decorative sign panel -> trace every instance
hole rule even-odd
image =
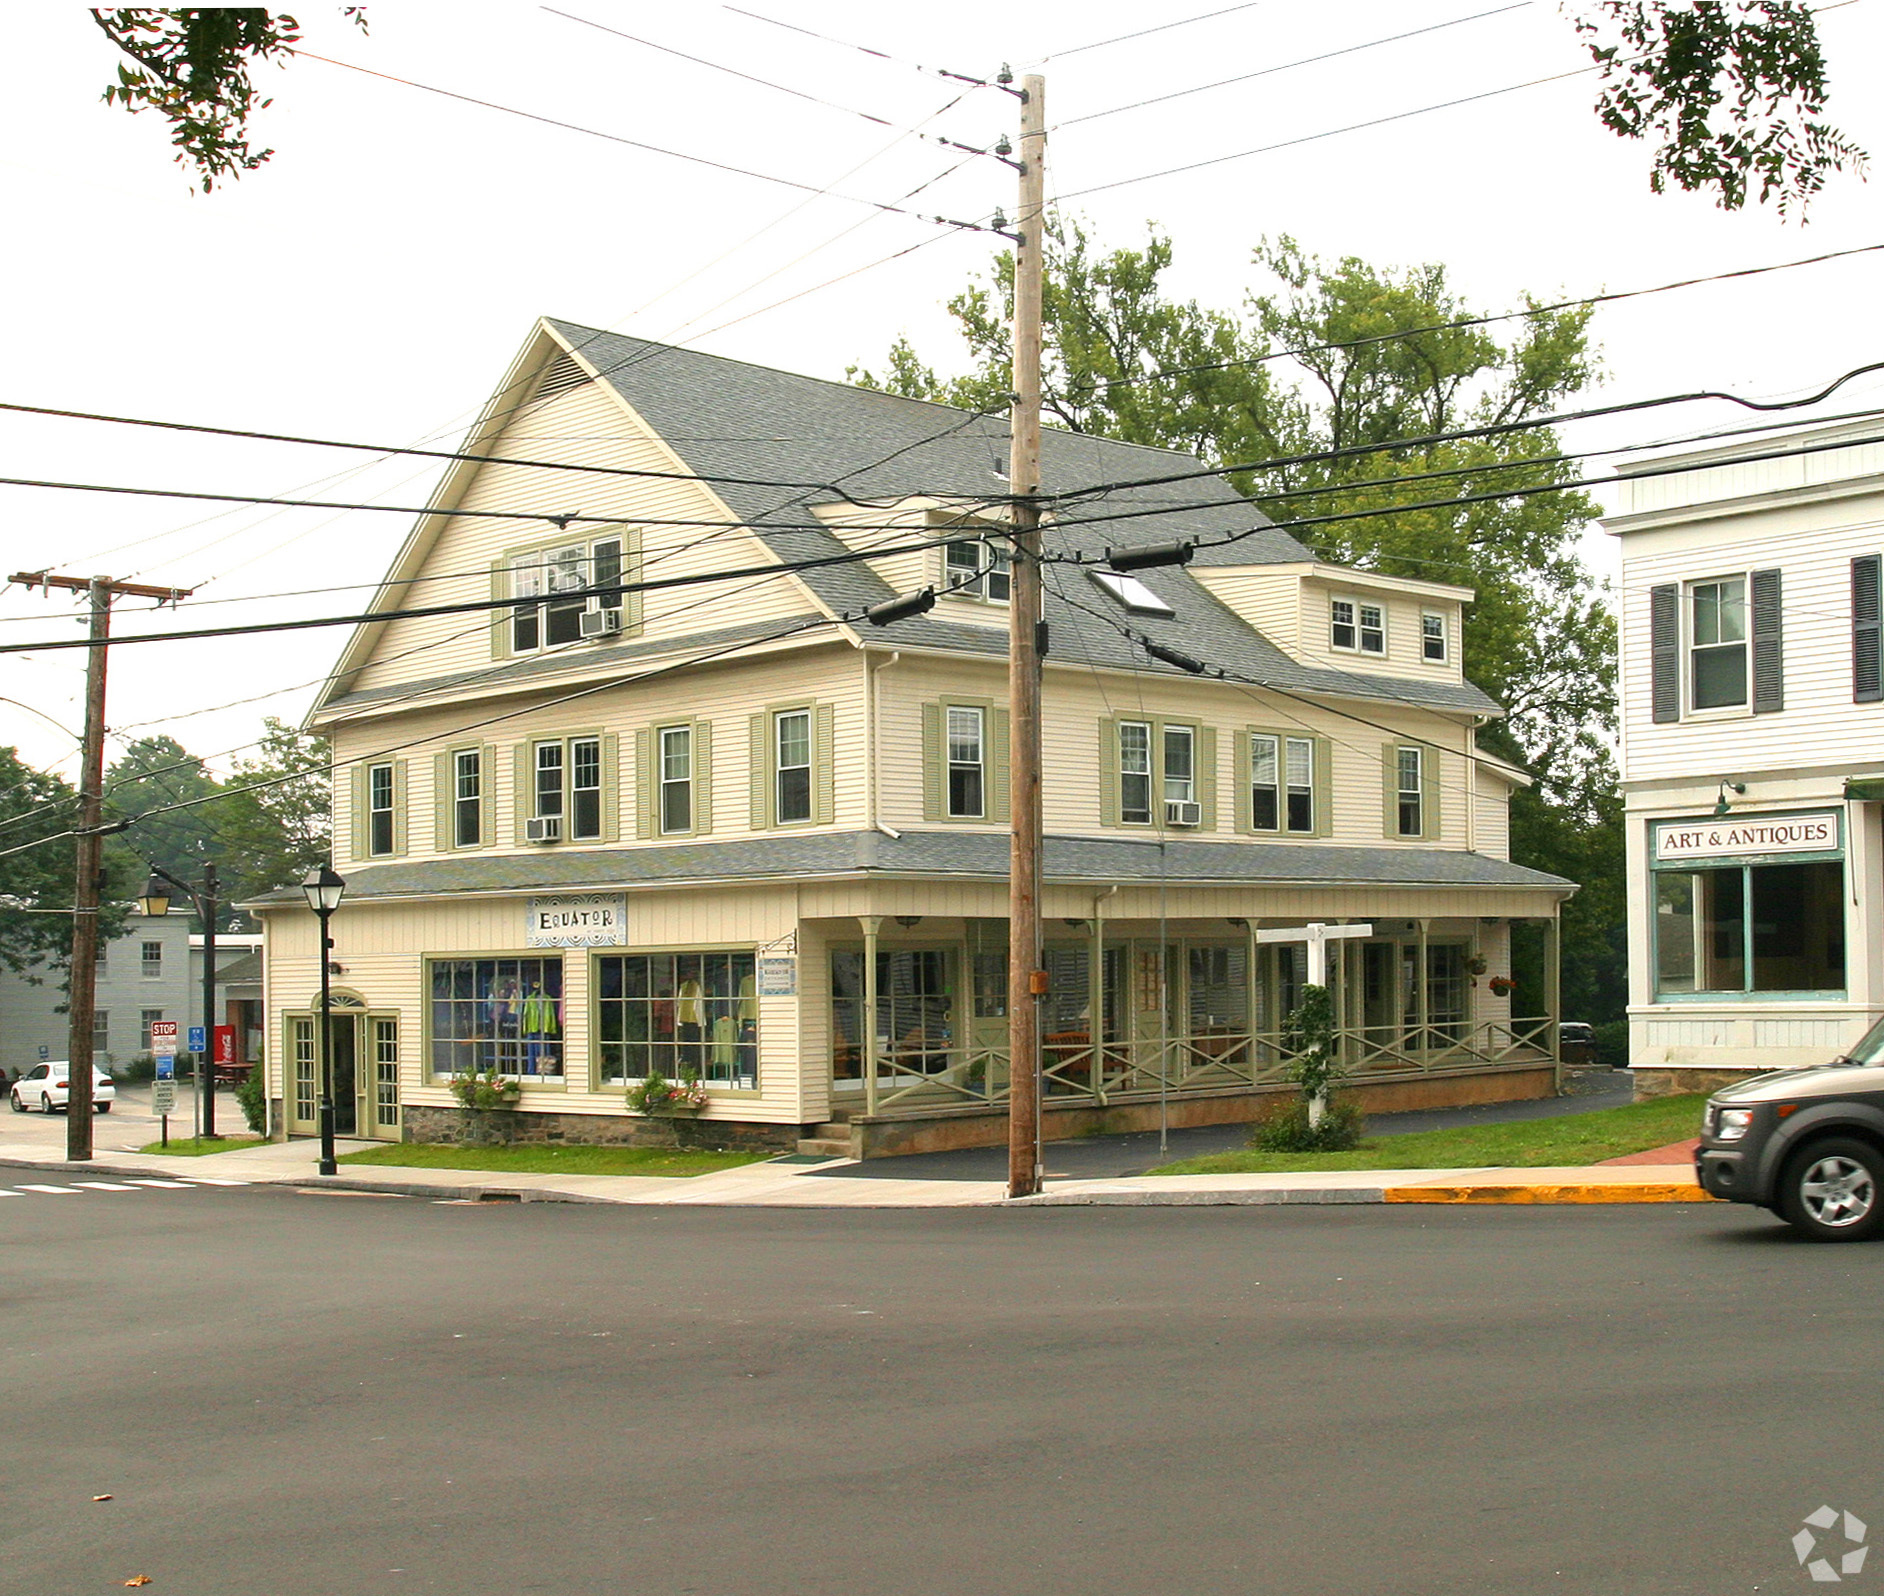
[[[1755,816],[1659,823],[1654,832],[1654,859],[1659,863],[1733,856],[1836,853],[1841,845],[1838,815],[1827,813]]]
[[[757,992],[760,997],[795,997],[797,993],[797,959],[793,956],[762,955],[757,960]]]
[[[625,945],[625,894],[584,894],[529,899],[526,946],[575,948]]]

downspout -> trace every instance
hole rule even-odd
[[[882,672],[900,661],[900,650],[896,650],[878,664],[866,665],[868,677],[866,696],[866,737],[867,749],[866,766],[867,829],[879,831],[893,839],[900,837],[900,832],[882,823],[879,814],[879,763],[878,730],[880,719],[878,678]]]

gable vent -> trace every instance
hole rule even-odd
[[[579,386],[588,380],[588,375],[572,356],[564,353],[547,367],[537,389],[535,397],[540,401]]]

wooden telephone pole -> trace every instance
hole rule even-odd
[[[1021,81],[1020,174],[1016,229],[1010,466],[1013,529],[1010,619],[1010,781],[1012,825],[1009,930],[1009,1052],[1010,1056],[1009,1197],[1029,1196],[1041,1190],[1040,1125],[1041,1068],[1040,1003],[1045,991],[1040,928],[1040,896],[1043,819],[1041,797],[1041,678],[1042,576],[1039,560],[1040,437],[1045,143],[1044,78],[1032,74]]]
[[[85,723],[80,774],[68,1012],[67,1158],[79,1162],[93,1157],[93,1048],[99,897],[102,884],[102,811],[107,657],[111,601],[118,596],[140,596],[175,603],[192,591],[95,578],[62,577],[43,572],[14,574],[9,580],[24,586],[88,593],[90,604]]]

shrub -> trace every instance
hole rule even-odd
[[[1350,1098],[1337,1098],[1329,1103],[1318,1127],[1309,1124],[1309,1101],[1298,1096],[1258,1117],[1252,1128],[1250,1146],[1257,1151],[1290,1153],[1350,1151],[1359,1146],[1365,1116],[1359,1104]]]
[[[263,1133],[266,1121],[265,1083],[261,1066],[257,1063],[235,1088],[234,1095],[244,1114],[251,1132],[259,1135]]]

